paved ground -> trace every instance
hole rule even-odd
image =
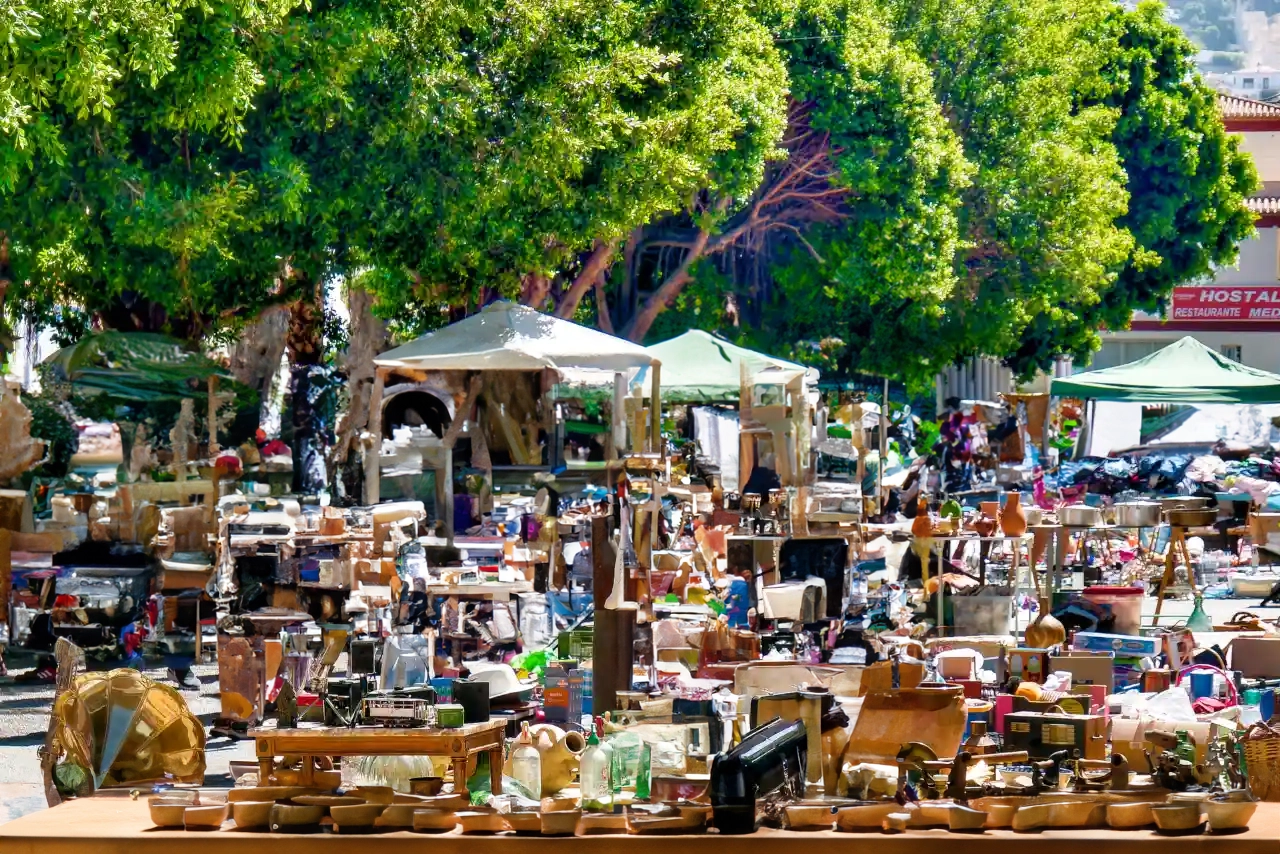
[[[46,807],[37,753],[46,732],[53,694],[52,686],[42,685],[0,684],[0,823]],[[209,741],[206,748],[207,768],[206,781],[212,785],[231,785],[228,769],[228,761],[253,758],[252,742],[233,742],[220,738]],[[192,711],[208,726],[219,709],[216,665],[195,666],[194,672],[201,682],[200,689],[183,689],[182,693]],[[165,670],[148,670],[148,675],[164,682]]]
[[[37,750],[44,740],[53,692],[51,686],[25,686],[17,684],[0,684],[0,823],[47,807],[40,776]],[[228,764],[231,760],[253,760],[252,742],[233,742],[220,738],[207,744],[207,784],[231,786]],[[195,666],[194,672],[201,682],[200,689],[185,689],[181,692],[193,711],[208,726],[219,709],[216,665]],[[1207,600],[1206,609],[1215,620],[1225,620],[1239,610],[1250,610],[1270,619],[1280,616],[1280,608],[1257,609],[1257,600]],[[1175,620],[1190,613],[1190,601],[1171,601],[1163,611]],[[155,678],[164,680],[165,672],[161,669],[147,672]],[[1144,609],[1149,615],[1154,609],[1154,600],[1147,598]]]

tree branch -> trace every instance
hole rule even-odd
[[[617,240],[608,242],[598,241],[573,282],[567,290],[555,311],[555,316],[566,319],[572,318],[586,294],[596,285],[611,262],[618,245]]]

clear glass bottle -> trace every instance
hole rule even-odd
[[[597,734],[596,728],[592,728],[587,740],[587,746],[580,759],[580,788],[582,799],[582,809],[587,810],[613,812],[613,793],[611,775],[611,756],[605,750]],[[602,722],[598,721],[597,726],[602,728]]]
[[[524,723],[512,753],[512,775],[518,784],[534,799],[541,799],[541,758],[538,750],[534,747],[528,724]]]
[[[597,732],[601,748],[605,753],[609,763],[610,771],[610,788],[615,794],[621,792],[621,775],[617,766],[618,758],[614,747],[607,736],[606,725],[610,717],[610,713],[606,712],[604,716],[596,719]]]

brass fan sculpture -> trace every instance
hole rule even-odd
[[[192,714],[179,692],[129,668],[78,675],[67,689],[59,695],[54,706],[55,748],[66,760],[81,766],[91,775],[95,789],[151,781],[164,780],[202,784],[205,770],[205,733],[202,723]]]

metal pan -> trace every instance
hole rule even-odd
[[[1160,503],[1152,501],[1132,501],[1115,504],[1115,516],[1117,525],[1128,527],[1157,527],[1161,522],[1161,514],[1162,508]]]
[[[1060,524],[1067,527],[1095,527],[1101,525],[1101,512],[1099,508],[1084,504],[1073,504],[1058,509],[1058,519]]]
[[[1166,517],[1171,525],[1183,527],[1196,527],[1212,525],[1217,517],[1217,511],[1213,509],[1175,509],[1165,511]]]

